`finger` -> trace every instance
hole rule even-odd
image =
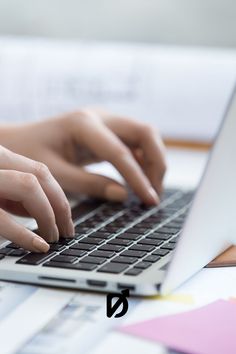
[[[138,164],[133,157],[131,152],[114,133],[110,130],[95,116],[88,115],[82,122],[82,130],[81,127],[81,121],[76,121],[71,132],[77,142],[83,141],[83,144],[100,158],[113,164],[121,174],[133,190],[140,198],[144,202],[148,204],[157,204],[159,200],[157,195],[147,178]]]
[[[131,119],[118,117],[110,117],[110,118],[106,116],[105,122],[110,129],[126,144],[132,148],[137,149],[139,153],[141,149],[141,154],[135,155],[142,167],[155,190],[160,194],[162,190],[162,186],[163,180],[166,170],[165,148],[161,138],[157,130],[152,127],[148,125]]]
[[[36,219],[39,229],[41,235],[47,240],[51,242],[58,240],[59,236],[58,230],[55,221],[55,216],[52,208],[44,192],[37,179],[34,175],[17,171],[1,170],[0,173],[0,198],[11,200],[18,202],[20,202],[27,211],[32,218]]]
[[[46,242],[39,236],[35,234],[31,231],[27,229],[22,225],[19,224],[7,213],[4,210],[0,209],[0,226],[1,236],[15,243],[21,247],[27,250],[34,252],[47,252],[49,249],[49,244]]]
[[[48,155],[51,161],[51,168],[53,172],[57,177],[59,182],[66,191],[73,194],[85,194],[92,197],[105,199],[116,202],[124,202],[127,198],[127,191],[124,186],[109,178],[99,175],[87,172],[87,171],[79,167],[68,162],[61,157],[55,154]]]
[[[9,170],[15,170],[23,172],[30,173],[36,176],[53,209],[55,216],[56,222],[60,235],[69,237],[74,235],[74,228],[73,223],[71,217],[71,209],[68,201],[63,191],[56,180],[51,174],[47,166],[43,164],[17,154],[13,153],[7,149],[1,148],[1,168]],[[48,153],[45,151],[45,157]]]
[[[139,137],[140,141],[140,147],[143,153],[142,156],[143,163],[143,167],[150,180],[152,185],[159,194],[162,193],[163,187],[163,181],[166,170],[165,148],[160,136],[158,132],[149,126],[144,125],[139,128],[140,133]]]

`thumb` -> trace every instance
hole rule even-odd
[[[54,164],[50,163],[51,171],[60,184],[64,191],[75,194],[85,194],[92,197],[106,199],[112,201],[118,202],[122,202],[126,200],[128,195],[126,188],[112,179],[104,176],[89,172],[75,165],[70,163],[59,156],[54,156],[53,163]]]
[[[86,194],[92,197],[100,198],[105,199],[116,202],[122,202],[126,200],[128,195],[126,188],[120,184],[113,180],[107,177],[100,175],[88,172],[84,170],[80,169],[79,175],[77,178],[79,186],[80,185],[79,189],[80,193]]]

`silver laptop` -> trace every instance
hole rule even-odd
[[[196,193],[190,191],[166,190],[158,207],[149,207],[142,205],[132,194],[126,204],[115,204],[102,201],[85,200],[72,210],[76,231],[75,239],[62,239],[57,243],[51,245],[50,251],[46,254],[36,254],[25,251],[14,244],[7,242],[0,247],[0,279],[5,280],[54,286],[108,292],[115,292],[125,289],[129,289],[131,294],[142,295],[166,294],[170,292],[192,276],[219,254],[236,241],[235,207],[236,199],[236,93],[234,92],[210,156],[206,169]]]

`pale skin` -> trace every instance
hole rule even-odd
[[[164,146],[159,135],[154,129],[147,125],[131,119],[117,116],[100,110],[86,109],[39,122],[25,125],[0,126],[0,235],[28,250],[36,252],[47,252],[50,246],[47,242],[56,242],[59,237],[73,237],[74,229],[71,217],[71,210],[65,192],[78,196],[82,194],[113,201],[122,202],[128,197],[126,187],[109,178],[90,173],[84,169],[85,165],[100,161],[109,161],[122,175],[130,188],[136,193],[142,202],[150,205],[159,204],[159,196],[162,191],[162,183],[166,168]],[[40,237],[15,221],[9,213],[33,217],[38,224]]]

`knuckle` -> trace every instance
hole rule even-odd
[[[115,161],[120,161],[125,160],[131,157],[131,153],[129,149],[124,145],[119,145],[121,146],[117,146],[116,149],[112,150],[109,152],[108,153],[109,155],[107,160],[110,162]]]
[[[4,154],[6,149],[1,145],[0,146],[0,155]]]
[[[34,171],[35,176],[40,179],[49,179],[51,174],[48,167],[44,163],[40,162],[35,162]]]
[[[140,130],[142,135],[146,137],[149,137],[153,135],[154,130],[151,125],[144,123],[140,123]]]
[[[6,212],[4,210],[0,208],[0,218],[1,222],[3,217],[4,219],[6,216]]]
[[[83,110],[77,110],[70,114],[69,119],[72,124],[78,122],[79,119],[80,123],[85,123],[89,121],[87,120],[91,118],[91,113],[89,111]]]
[[[0,157],[1,161],[5,158],[9,156],[11,153],[12,155],[12,152],[6,148],[4,146],[0,145]]]
[[[35,175],[34,175],[30,173],[21,173],[20,176],[21,187],[28,191],[30,191],[32,192],[36,190],[38,186],[38,181]]]
[[[59,207],[61,211],[66,218],[71,217],[71,210],[69,202],[68,202],[66,198],[65,200],[61,201]]]

